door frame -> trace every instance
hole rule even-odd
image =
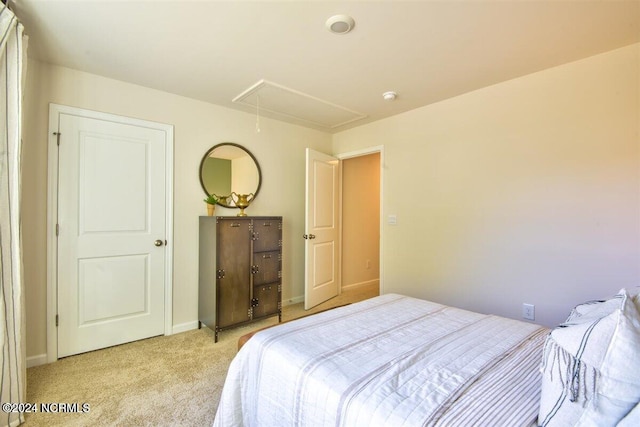
[[[383,268],[384,264],[383,251],[384,247],[383,242],[383,236],[384,224],[383,220],[384,216],[383,206],[384,179],[384,145],[379,145],[357,150],[333,155],[340,160],[340,172],[342,175],[343,160],[379,153],[380,157],[380,189],[379,202],[380,206],[379,231],[380,240],[379,255],[379,292],[382,296],[384,292],[384,281]],[[343,239],[340,237],[340,270],[342,267],[342,247]],[[342,205],[342,186],[341,184],[340,189],[341,207]],[[340,219],[340,223],[342,223],[342,207],[339,213]],[[342,283],[340,283],[339,292],[340,294],[342,291]]]
[[[56,321],[57,309],[57,294],[58,258],[56,230],[58,206],[58,149],[57,138],[59,115],[64,114],[150,128],[165,132],[165,210],[166,220],[165,239],[168,243],[165,247],[165,265],[164,278],[165,282],[164,297],[164,335],[171,335],[173,324],[172,314],[173,302],[172,295],[173,283],[173,165],[174,129],[173,125],[149,121],[58,104],[50,103],[49,108],[48,140],[47,207],[47,298],[46,320],[47,350],[46,358],[48,363],[58,361],[58,346]]]

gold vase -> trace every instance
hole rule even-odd
[[[213,204],[206,203],[207,209],[207,215],[209,216],[213,216],[214,214],[215,209],[215,205]]]
[[[231,196],[232,200],[235,202],[235,206],[240,209],[240,213],[237,214],[237,216],[248,216],[243,210],[247,208],[254,197],[254,193],[244,194],[238,194],[232,191]],[[234,194],[236,196],[237,200],[233,198]]]

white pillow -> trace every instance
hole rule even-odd
[[[640,426],[640,402],[617,424],[617,427],[636,427]]]
[[[575,308],[565,323],[557,327],[549,334],[545,347],[542,370],[543,374],[540,412],[538,421],[541,426],[613,426],[627,415],[640,401],[640,312],[624,288],[614,297],[606,301],[586,303]]]
[[[636,287],[631,290],[630,295],[632,295],[632,299],[639,313],[640,313],[640,287]]]
[[[621,295],[617,295],[607,300],[596,300],[587,302],[580,304],[573,309],[565,322],[558,327],[565,327],[573,324],[590,322],[596,319],[609,315],[619,307]]]

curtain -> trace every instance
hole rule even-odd
[[[22,290],[22,260],[20,226],[21,122],[23,67],[23,58],[26,42],[23,46],[23,28],[12,11],[2,3],[0,11],[0,345],[2,349],[0,381],[0,401],[3,405],[0,411],[0,426],[16,426],[25,420],[21,413],[8,411],[7,404],[25,402],[26,359],[23,333],[24,319],[24,298]]]

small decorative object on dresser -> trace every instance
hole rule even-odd
[[[281,322],[281,292],[282,276],[281,272],[282,252],[282,217],[245,216],[241,217],[202,217],[199,222],[199,327],[204,325],[215,331],[216,343],[220,331],[259,319],[276,315]]]
[[[240,213],[237,214],[237,216],[248,216],[244,211],[254,199],[254,193],[246,194],[238,194],[232,191],[231,196],[232,200],[235,202],[235,206],[240,209]],[[237,200],[233,198],[234,194],[236,196]]]
[[[217,197],[214,195],[208,195],[208,197],[204,199],[205,204],[206,202],[208,216],[214,216],[215,206],[218,201]]]

